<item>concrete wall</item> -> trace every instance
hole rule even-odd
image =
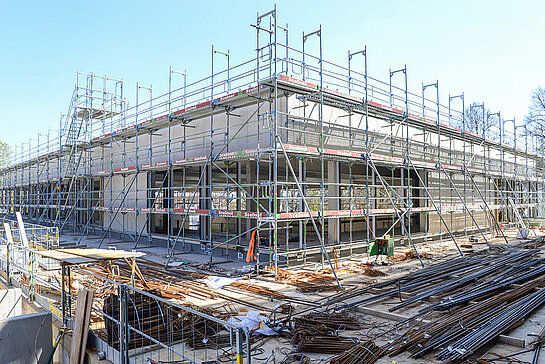
[[[37,313],[7,318],[0,321],[0,363],[26,364],[44,364],[46,363],[52,348],[52,317],[51,313]]]
[[[17,288],[10,289],[0,290],[0,319],[3,319],[20,315],[22,314],[22,293],[21,289]]]
[[[440,205],[445,211],[443,214],[443,219],[452,232],[463,231],[465,225],[469,231],[477,227],[471,217],[470,213],[465,212],[463,203],[456,193],[457,190],[462,196],[466,196],[465,201],[479,227],[484,230],[489,228],[486,216],[489,213],[482,210],[476,209],[476,206],[484,206],[479,194],[475,189],[470,179],[466,177],[465,186],[466,193],[464,193],[464,179],[462,174],[452,174],[451,178],[457,189],[455,190],[449,180],[444,173],[441,173],[441,178],[439,183],[439,177],[437,172],[429,172],[428,178],[429,191],[439,209]],[[446,234],[448,232],[436,211],[432,210],[428,215],[428,233],[435,234],[441,232]],[[481,193],[485,196],[485,191],[490,192],[493,188],[493,184],[489,180],[487,184],[484,176],[475,176],[474,179]],[[493,195],[488,192],[487,202],[491,206],[496,203]],[[456,206],[456,211],[448,211],[450,206]],[[441,193],[442,205],[439,204],[439,193]],[[428,206],[433,206],[429,201]],[[438,190],[441,185],[441,192]]]
[[[138,146],[138,164],[161,162],[168,160],[169,137],[170,141],[171,160],[208,155],[212,141],[217,154],[221,151],[235,151],[257,147],[258,133],[260,147],[265,148],[271,145],[271,135],[272,130],[269,119],[265,115],[261,116],[258,124],[257,105],[251,104],[236,109],[231,114],[221,113],[214,115],[212,122],[209,115],[193,119],[185,126],[178,124],[173,124],[170,129],[170,136],[168,127],[163,127],[150,134],[148,130],[141,130],[137,139],[132,137],[125,141],[118,139],[111,144],[107,143],[101,146],[95,146],[91,152],[91,170],[94,172],[119,168],[136,164],[135,152]],[[279,110],[283,110],[287,107],[285,98],[279,96],[278,103]],[[262,106],[260,110],[261,114],[266,114],[270,109]],[[211,124],[214,132],[210,133]],[[151,146],[151,156],[149,150]]]

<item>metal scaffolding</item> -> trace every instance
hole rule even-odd
[[[211,76],[191,82],[187,72],[169,69],[169,91],[156,97],[149,86],[136,85],[136,105],[128,106],[122,80],[79,72],[67,113],[60,120],[58,135],[19,146],[8,167],[0,171],[1,187],[0,205],[11,213],[21,212],[28,221],[56,226],[61,231],[77,235],[79,243],[89,234],[100,237],[100,245],[114,239],[134,242],[134,248],[155,243],[165,247],[169,260],[179,251],[200,251],[213,256],[230,256],[263,266],[280,267],[314,263],[333,265],[334,260],[365,253],[370,243],[384,234],[393,235],[397,244],[410,244],[418,256],[418,243],[431,240],[476,235],[488,243],[489,234],[503,234],[502,227],[510,224],[520,229],[541,224],[543,214],[544,170],[540,136],[518,133],[515,120],[502,120],[499,112],[494,114],[499,123],[480,135],[467,129],[464,93],[449,97],[448,107],[439,102],[439,81],[422,86],[421,95],[408,91],[407,67],[389,71],[389,83],[368,76],[368,49],[348,53],[347,67],[326,61],[322,48],[323,28],[303,35],[300,50],[290,43],[289,27],[278,24],[276,8],[256,17],[256,56],[233,66],[231,53],[211,48]],[[427,88],[436,88],[435,100],[425,98]],[[401,74],[404,78],[402,88],[393,84]],[[512,134],[504,128],[509,121],[514,125]],[[461,102],[461,111],[452,107],[458,98]],[[179,76],[184,78],[182,86],[175,88]],[[524,150],[516,145],[524,139]]]

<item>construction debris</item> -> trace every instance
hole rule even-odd
[[[311,363],[315,358],[337,364],[373,363],[386,355],[399,362],[423,358],[454,362],[486,363],[501,360],[514,361],[509,353],[488,352],[484,350],[494,339],[520,347],[527,346],[524,338],[508,335],[510,331],[524,324],[532,313],[545,304],[545,238],[538,237],[512,245],[495,244],[486,250],[478,250],[457,259],[444,254],[442,261],[406,273],[415,267],[411,262],[382,266],[370,264],[369,258],[336,264],[338,272],[343,274],[345,290],[337,292],[336,281],[330,269],[312,270],[264,269],[265,274],[248,273],[240,276],[224,274],[218,269],[205,270],[201,264],[188,263],[165,270],[162,264],[146,259],[89,260],[86,252],[74,259],[87,261],[73,265],[63,281],[73,297],[79,289],[95,291],[95,305],[89,314],[93,333],[115,348],[120,348],[120,334],[127,349],[140,353],[151,352],[160,346],[182,344],[195,351],[212,349],[222,351],[225,358],[233,354],[233,335],[244,331],[248,336],[251,349],[257,359],[266,340],[278,341],[289,338],[294,350],[282,353],[282,363]],[[50,270],[47,279],[34,286],[54,299],[60,299],[59,293],[53,289],[55,282],[61,283],[60,271]],[[545,335],[542,329],[529,348],[538,359]],[[286,283],[299,291],[291,296],[281,289]],[[122,333],[118,320],[125,320],[129,333]],[[23,284],[30,286],[31,282],[25,274],[18,277]],[[72,304],[66,309],[78,316]],[[473,244],[461,244],[462,248],[468,249]],[[269,278],[271,273],[275,273],[276,281]],[[106,255],[121,256],[119,252]]]
[[[301,353],[338,354],[329,361],[335,364],[373,363],[385,355],[394,357],[406,351],[414,359],[432,353],[436,359],[458,362],[468,359],[482,347],[503,333],[519,324],[536,309],[545,303],[545,258],[540,257],[538,248],[543,245],[544,238],[538,238],[510,247],[501,247],[454,259],[449,259],[403,275],[331,294],[315,302],[300,302],[262,284],[241,279],[227,279],[220,289],[209,288],[205,282],[210,276],[200,272],[178,270],[168,273],[146,264],[137,269],[129,264],[97,264],[84,268],[99,277],[127,284],[165,298],[181,300],[185,305],[215,317],[220,317],[230,320],[264,322],[249,330],[255,335],[260,333],[289,335],[302,363],[310,359]],[[167,309],[157,302],[136,295],[129,298],[134,303],[129,309],[129,324],[140,325],[142,333],[157,341],[169,339],[173,342],[184,342],[194,348],[221,347],[229,344],[229,333],[212,322],[179,310]],[[368,327],[355,313],[353,309],[392,299],[400,301],[387,306],[389,312],[418,308],[418,312],[406,317],[397,335],[393,332],[387,343],[381,346],[361,333]],[[330,286],[336,290],[335,279],[326,271],[317,272],[293,271],[277,268],[277,281],[295,286],[299,292],[313,292],[328,291]],[[96,286],[100,298],[104,300],[104,330],[109,344],[118,348],[118,331],[108,317],[118,318],[119,308],[116,292]],[[312,312],[297,314],[290,305],[279,304],[267,318],[267,309],[247,300],[243,301],[228,295],[230,291],[237,292],[241,291],[277,300],[311,305]],[[256,311],[229,308],[226,312],[194,306],[189,303],[188,298],[203,300],[222,299],[248,307],[257,306]],[[358,263],[361,274],[373,277],[382,277],[386,273],[367,263]],[[153,340],[143,337],[129,343],[131,349],[151,345]],[[94,283],[83,278],[78,281],[86,286]],[[164,328],[162,322],[169,322],[175,327]],[[382,335],[386,332],[380,330],[371,335]],[[248,316],[262,318],[256,321]]]
[[[545,244],[545,236],[540,236],[533,239],[527,241],[523,241],[519,243],[512,246],[518,248],[531,249],[538,249],[544,246]]]
[[[383,272],[379,270],[373,268],[371,264],[367,263],[366,264],[362,264],[363,269],[364,269],[362,274],[367,276],[372,277],[386,276],[386,273]]]
[[[340,336],[339,332],[343,330],[356,330],[361,328],[361,324],[353,318],[344,313],[338,314],[331,314],[311,313],[298,317],[294,318],[294,325],[292,342],[301,352],[330,353],[338,353],[347,350],[352,347],[355,343],[359,343],[359,339],[355,337]]]
[[[276,280],[295,286],[299,292],[316,292],[333,291],[338,289],[338,287],[333,276],[319,273],[301,272],[293,272],[286,269],[276,268]],[[273,273],[274,266],[266,269],[266,270]]]

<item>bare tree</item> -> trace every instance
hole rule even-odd
[[[8,166],[11,153],[11,150],[8,144],[4,142],[0,141],[0,170]],[[0,186],[3,186],[4,182],[4,174],[0,172]]]
[[[491,127],[494,125],[494,118],[489,116],[490,110],[475,102],[472,102],[470,106],[466,108],[465,112],[465,116],[466,130],[473,132],[477,134],[486,136]]]
[[[545,88],[539,87],[532,92],[531,97],[531,102],[528,113],[525,117],[525,124],[527,129],[539,135],[543,135],[545,128]]]
[[[0,141],[0,169],[1,169],[7,166],[9,162],[9,158],[11,154],[11,151],[9,146],[7,143]]]
[[[537,87],[531,94],[531,100],[528,112],[524,119],[524,123],[523,135],[530,137],[533,142],[529,143],[535,147],[537,153],[543,155],[545,151],[545,142],[544,138],[545,132],[545,88],[541,87]],[[543,168],[544,161],[542,161],[540,167]]]

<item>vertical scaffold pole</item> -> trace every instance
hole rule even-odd
[[[172,202],[169,203],[168,216],[169,224],[168,235],[167,252],[171,242],[171,232],[172,208],[175,208],[172,189],[173,178],[172,155],[172,122],[173,118],[172,109],[172,80],[173,74],[178,74],[182,75],[184,80],[183,87],[183,106],[185,109],[186,102],[187,73],[175,70],[174,71],[170,65],[169,69],[168,92],[168,113],[169,117],[168,128],[168,165],[169,171],[168,188],[169,202],[172,198]],[[186,129],[185,124],[182,120],[182,124],[184,133],[184,137],[182,142],[184,146],[184,159],[186,146],[185,133]],[[180,196],[182,196],[184,203],[185,201],[185,190],[183,187]],[[178,228],[183,229],[183,225]],[[185,175],[183,180],[185,183]],[[186,208],[185,204],[182,208]],[[185,171],[185,166],[183,170]]]
[[[171,221],[172,217],[171,212],[173,207],[172,180],[172,152],[171,148],[172,142],[172,129],[171,131],[172,123],[172,100],[171,96],[172,92],[172,69],[173,68],[169,67],[168,96],[168,167],[167,194],[168,198],[167,227],[167,253],[170,248],[171,240]]]
[[[135,116],[136,132],[138,135],[138,120],[140,103],[139,98],[139,93],[140,89],[145,89],[149,91],[149,121],[152,117],[152,105],[153,93],[151,84],[149,87],[142,86],[141,87],[137,81],[136,88],[136,95]],[[148,184],[147,188],[148,190],[146,198],[146,207],[152,207],[151,211],[145,212],[148,214],[152,214],[154,206],[148,206],[148,202],[151,196],[149,194],[153,195],[154,187],[153,182],[154,184],[153,172],[149,171],[145,173],[147,173],[147,178]],[[148,130],[148,162],[151,166],[153,162],[152,153],[152,137],[153,133],[152,130]],[[148,231],[148,243],[151,244],[152,240],[152,220],[151,216],[147,219]],[[137,177],[140,171],[137,157],[137,161],[136,165],[137,169],[135,179],[136,184],[138,185]],[[170,240],[167,240],[167,252],[168,250],[168,245]],[[161,194],[162,191],[157,191],[156,194]],[[113,179],[110,185],[111,187],[113,184]],[[138,154],[138,147],[136,152]],[[164,204],[164,197],[163,202]],[[112,169],[113,172],[113,166]]]
[[[406,172],[407,183],[406,190],[402,193],[406,194],[407,214],[406,212],[407,220],[407,229],[408,239],[411,239],[411,201],[411,193],[410,170],[408,162],[410,158],[409,135],[409,124],[408,101],[408,92],[407,71],[407,67],[405,64],[404,68],[393,71],[390,70],[389,78],[390,92],[391,97],[393,97],[392,92],[392,77],[397,73],[402,72],[404,76],[404,80],[405,110],[404,114],[405,128],[405,144],[406,142],[404,153],[405,151],[404,165]],[[404,182],[404,177],[402,172],[401,174],[401,181],[402,189]],[[392,207],[395,209],[395,206]]]
[[[257,169],[257,179],[259,183],[259,166],[261,158],[261,146],[259,122],[260,115],[261,99],[260,68],[260,28],[262,16],[261,17],[257,11],[256,24],[256,71],[257,93],[256,117],[257,123],[257,157],[256,161]],[[251,172],[251,161],[247,163],[246,170],[246,184],[248,184],[248,177]],[[259,187],[256,187],[257,191],[256,197],[258,202],[259,200]],[[247,220],[247,230],[251,230],[248,228],[251,223],[251,220]],[[257,251],[258,258],[259,260],[259,248]],[[248,205],[246,202],[246,210],[248,210]],[[257,230],[256,235],[259,235],[259,230]],[[258,273],[259,271],[259,261],[258,263]],[[275,277],[277,272],[275,267]],[[258,229],[259,224],[256,228]],[[259,207],[259,203],[257,204]]]
[[[441,131],[439,103],[439,98],[438,81],[435,83],[422,85],[422,101],[424,105],[425,99],[425,90],[429,87],[436,87],[436,103],[437,111],[436,115],[437,137],[437,166],[441,165]],[[439,209],[438,213],[442,215],[442,200],[441,173],[441,169],[438,167],[436,169],[438,176],[438,189]],[[442,219],[440,219],[439,224],[439,234],[441,240],[442,238]]]
[[[277,9],[275,4],[274,9],[263,14],[257,13],[256,24],[251,26],[256,27],[256,52],[257,112],[257,142],[256,175],[255,191],[256,191],[257,212],[256,237],[260,236],[259,233],[259,227],[263,225],[261,221],[260,186],[260,163],[262,154],[261,149],[261,137],[260,120],[266,121],[268,117],[272,125],[269,129],[272,130],[269,141],[272,151],[269,155],[269,161],[272,156],[272,171],[269,167],[269,178],[273,180],[269,188],[268,198],[269,204],[269,214],[268,218],[273,218],[269,222],[269,238],[271,242],[272,252],[269,249],[269,263],[274,265],[275,274],[277,274],[278,268],[278,199],[277,191],[278,187],[278,157],[277,144],[276,140],[278,136],[277,121],[278,116],[277,109],[278,87],[277,78],[279,74],[277,66],[278,59],[277,50],[278,39],[277,34],[278,27],[286,32],[286,42],[288,42],[288,32],[287,27],[282,27],[277,24]],[[261,95],[260,58],[261,49],[260,40],[260,33],[261,29],[269,34],[269,43],[264,47],[269,47],[269,77],[272,77],[273,83],[273,89],[268,101],[270,106],[269,111],[266,117],[261,115],[261,105],[262,99]],[[255,244],[255,256],[257,260],[257,272],[262,261],[259,252],[259,237],[258,241]],[[269,29],[261,27],[262,19],[269,17]],[[246,169],[247,180],[252,167]],[[287,62],[288,51],[286,48],[286,62]],[[253,230],[248,224],[248,231]],[[286,63],[286,73],[288,68]],[[249,255],[248,259],[253,259]],[[271,212],[273,216],[269,216]]]
[[[365,145],[366,155],[369,155],[370,150],[369,147],[369,133],[368,104],[368,76],[367,49],[364,45],[364,49],[360,51],[352,53],[348,50],[348,88],[350,94],[352,81],[351,72],[351,60],[355,55],[362,54],[364,58],[364,76],[365,98],[363,101],[365,106]],[[369,162],[367,157],[365,162],[366,170],[366,238],[368,246],[370,245],[370,238],[371,234],[375,237],[374,229],[370,229],[370,199],[369,176]],[[352,133],[350,133],[350,138],[352,142]],[[352,211],[353,206],[349,207]],[[351,180],[349,184],[353,184]],[[352,229],[349,230],[352,234]],[[350,127],[352,125],[350,120]]]
[[[209,158],[209,163],[203,168],[208,168],[208,176],[207,180],[208,188],[208,229],[208,239],[210,256],[209,258],[212,263],[213,249],[213,243],[212,226],[213,216],[212,212],[214,199],[213,196],[213,165],[212,161],[215,159],[214,150],[214,109],[215,105],[214,96],[214,55],[216,54],[224,55],[227,59],[227,84],[229,89],[230,81],[229,77],[230,61],[230,54],[229,50],[226,52],[215,50],[212,44],[211,63],[211,67],[212,75],[211,73],[210,118],[210,152],[211,158]]]
[[[463,151],[462,149],[463,157],[463,165],[466,166],[466,133],[465,110],[465,104],[464,93],[453,96],[449,96],[449,125],[451,122],[452,117],[451,112],[451,104],[453,99],[460,98],[462,101],[462,137]],[[468,206],[467,205],[466,174],[464,172],[463,177],[463,202],[464,206]],[[467,209],[464,209],[464,235],[467,236]]]
[[[276,142],[278,135],[278,126],[277,128],[278,120],[277,104],[278,94],[278,81],[277,58],[277,9],[275,3],[272,18],[274,22],[274,26],[273,30],[274,34],[274,56],[273,60],[274,64],[274,91],[273,112],[273,131],[274,135],[273,162],[274,169],[273,170],[273,176],[274,180],[272,196],[274,203],[273,209],[274,219],[273,234],[274,232],[274,251],[275,273],[276,274],[278,270],[278,211],[279,213],[278,204],[278,155],[276,146]],[[286,38],[287,36],[287,30],[286,32]]]
[[[489,155],[487,161],[488,166],[486,169],[488,178],[485,185],[485,198],[486,200],[485,205],[490,205],[491,196],[488,195],[493,193],[491,192],[493,191],[488,191],[488,184],[490,180],[494,180],[489,170],[492,164],[490,160],[491,158],[491,154],[490,147],[487,147]],[[498,116],[498,125],[500,129],[500,159],[502,159],[501,152],[502,154],[501,137],[501,120],[500,112],[494,113],[487,113],[486,121],[488,122],[491,116]],[[503,164],[500,169],[500,183],[499,190],[500,194],[502,194],[504,180],[503,175]],[[490,210],[490,219],[493,219],[497,222],[499,215],[494,216]],[[504,207],[502,203],[502,220],[504,220],[503,211],[504,213]],[[501,226],[496,223],[498,229],[501,230]],[[490,189],[492,190],[492,185]]]
[[[304,59],[305,55],[304,48],[306,42],[309,37],[316,35],[319,37],[319,78],[320,87],[319,91],[320,99],[319,115],[320,131],[320,152],[319,154],[320,158],[321,174],[320,187],[321,191],[320,196],[320,201],[321,205],[320,212],[320,219],[322,227],[320,233],[321,239],[325,244],[325,200],[324,196],[325,186],[324,173],[325,175],[324,158],[324,131],[323,108],[324,103],[323,94],[323,59],[322,36],[322,28],[320,24],[319,29],[308,34],[303,34],[303,67],[304,65]]]

